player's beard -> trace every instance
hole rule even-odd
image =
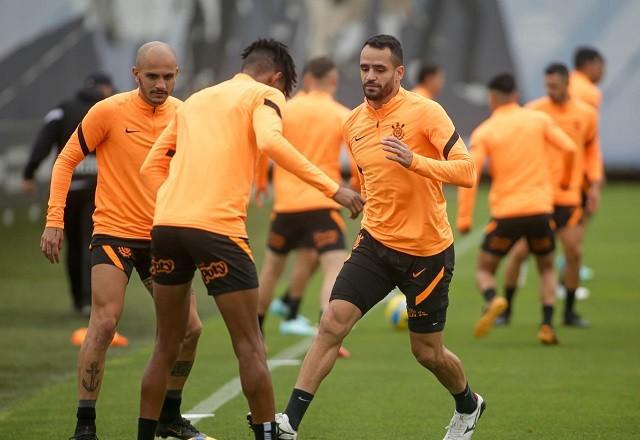
[[[372,93],[367,91],[367,83],[363,84],[363,92],[366,98],[371,101],[381,101],[390,95],[393,91],[393,79],[391,79],[385,84],[384,84],[379,88],[375,89],[376,91]]]

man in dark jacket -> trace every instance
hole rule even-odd
[[[91,301],[90,276],[91,271],[89,248],[92,231],[92,214],[94,210],[94,201],[97,178],[97,167],[95,155],[91,154],[75,170],[66,204],[65,215],[65,230],[68,245],[67,256],[67,270],[70,282],[74,310],[79,313],[89,314]],[[101,73],[93,73],[87,77],[83,86],[73,98],[66,100],[46,114],[44,124],[36,136],[28,162],[24,169],[22,186],[25,193],[34,194],[36,187],[34,176],[37,169],[50,153],[54,146],[60,152],[84,116],[95,103],[113,94],[113,86],[110,77]]]

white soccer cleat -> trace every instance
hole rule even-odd
[[[289,421],[289,417],[283,413],[276,413],[276,423],[278,427],[278,433],[277,440],[297,440],[297,433],[292,427]]]
[[[447,432],[443,440],[466,440],[470,439],[475,431],[477,423],[486,408],[486,405],[483,399],[479,394],[475,394],[477,399],[478,406],[474,412],[470,414],[458,413],[456,410],[447,428]]]
[[[315,336],[317,332],[317,328],[309,323],[308,319],[304,318],[305,317],[299,315],[296,319],[290,320],[285,320],[280,322],[279,329],[281,334],[286,335],[311,336]]]

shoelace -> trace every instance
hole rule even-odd
[[[451,421],[449,425],[444,428],[448,429],[450,433],[455,434],[464,434],[464,432],[467,428],[467,424],[464,419],[465,419],[465,414],[455,414]]]

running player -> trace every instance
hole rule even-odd
[[[442,344],[448,301],[448,289],[454,266],[453,235],[448,222],[442,184],[473,186],[476,176],[473,162],[453,124],[440,105],[417,94],[405,90],[399,85],[404,73],[402,46],[395,37],[377,34],[366,41],[360,55],[360,70],[365,102],[353,110],[344,127],[344,138],[361,173],[362,194],[367,198],[361,230],[333,288],[329,305],[321,320],[318,334],[305,358],[285,412],[277,417],[282,433],[279,439],[295,439],[301,421],[320,385],[335,363],[340,345],[357,321],[397,285],[407,296],[411,349],[418,362],[431,371],[455,399],[456,408],[445,439],[469,439],[485,406],[482,398],[470,390],[460,360]]]
[[[140,171],[157,198],[152,234],[153,284],[158,328],[155,349],[143,377],[138,434],[138,440],[153,440],[168,374],[178,355],[181,339],[188,321],[190,288],[195,269],[199,270],[209,293],[214,299],[227,326],[238,362],[242,387],[254,419],[253,429],[256,439],[273,439],[276,435],[274,397],[257,318],[258,277],[247,237],[245,221],[258,152],[265,152],[279,165],[351,210],[357,216],[364,204],[358,194],[339,185],[307,160],[282,135],[281,112],[285,105],[285,99],[295,83],[295,67],[286,46],[274,40],[261,39],[254,42],[242,52],[242,71],[229,80],[196,93],[186,100],[153,147]]]
[[[477,169],[481,170],[486,159],[490,160],[490,173],[492,181],[489,199],[491,217],[477,262],[476,281],[486,303],[485,311],[473,330],[475,337],[483,337],[489,332],[496,318],[505,311],[507,304],[505,299],[496,295],[496,281],[495,276],[499,263],[520,238],[525,238],[536,257],[540,281],[540,293],[543,306],[543,318],[538,337],[543,344],[557,344],[557,338],[552,325],[552,319],[557,281],[553,266],[555,244],[552,220],[553,204],[553,187],[547,150],[550,146],[559,149],[566,159],[561,165],[564,172],[561,178],[561,184],[566,186],[571,172],[573,153],[576,148],[572,140],[544,113],[519,107],[515,79],[511,74],[500,74],[489,82],[491,117],[477,127],[471,135],[471,150]],[[477,187],[467,190],[459,190],[458,229],[462,232],[468,232],[471,228]]]
[[[554,212],[553,217],[557,235],[561,241],[566,261],[563,283],[567,293],[564,312],[564,324],[568,326],[588,327],[588,323],[577,314],[574,309],[576,291],[579,286],[584,230],[583,218],[584,214],[581,199],[583,176],[587,176],[589,182],[599,186],[602,179],[599,148],[598,120],[596,112],[592,107],[580,100],[569,95],[569,71],[563,64],[555,63],[548,66],[545,71],[545,84],[547,96],[529,103],[527,107],[547,113],[565,133],[569,135],[577,146],[570,182],[568,188],[563,188],[558,185],[559,179],[554,178]],[[513,297],[515,293],[521,265],[527,258],[528,248],[526,241],[520,240],[510,252],[505,275],[507,309],[501,317],[505,324],[509,323],[511,315]],[[561,175],[566,153],[556,150],[549,150],[550,160],[554,169],[553,176]]]
[[[95,205],[93,238],[91,248],[92,280],[92,301],[89,327],[78,356],[78,391],[79,401],[76,430],[72,440],[96,440],[95,409],[105,369],[105,357],[123,310],[125,290],[134,267],[146,288],[151,289],[150,235],[154,206],[152,194],[141,182],[139,170],[144,158],[158,136],[173,118],[180,101],[171,96],[178,72],[174,50],[164,43],[152,42],[140,47],[132,73],[139,87],[135,90],[115,95],[100,102],[90,109],[60,154],[53,168],[47,223],[41,241],[41,249],[53,264],[59,261],[63,238],[65,201],[74,168],[89,154],[95,151],[97,157],[99,174]],[[201,331],[201,323],[197,314],[195,299],[192,294],[188,306],[189,322],[181,334],[182,350],[173,366],[168,383],[163,392],[164,401],[161,422],[158,426],[158,436],[189,439],[201,434],[180,413],[181,393],[195,358],[197,342]]]
[[[303,261],[307,265],[306,269],[296,267],[296,273],[302,272],[310,276],[315,268],[315,259],[308,256],[309,251],[318,255],[324,279],[321,291],[321,311],[326,308],[333,283],[346,257],[344,234],[345,224],[338,210],[338,204],[281,167],[275,166],[273,170],[274,203],[271,226],[264,260],[260,275],[260,295],[258,313],[261,328],[275,288],[285,266],[288,254],[294,250],[301,250],[302,261],[296,261],[297,267]],[[334,62],[325,56],[310,60],[304,70],[309,75],[305,79],[307,94],[298,95],[288,102],[283,111],[283,134],[303,155],[337,182],[341,181],[340,158],[342,146],[342,126],[350,110],[333,99],[338,83],[338,73]],[[306,318],[297,315],[306,282],[303,284],[293,283],[287,298],[288,314],[280,324],[280,330],[283,334],[314,335],[316,330]],[[264,166],[259,175],[266,176]],[[260,186],[265,187],[263,178]]]
[[[429,99],[436,100],[445,84],[445,72],[440,66],[433,64],[424,64],[419,71],[416,85],[413,91]]]

